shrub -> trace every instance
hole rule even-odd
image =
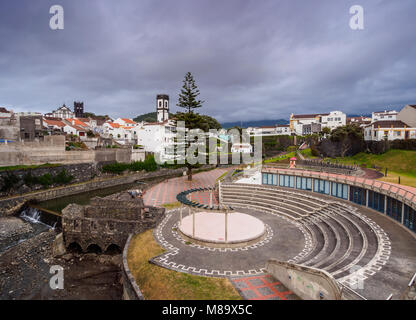
[[[7,192],[11,190],[14,186],[16,186],[19,181],[19,178],[13,173],[8,171],[6,175],[7,176],[2,177],[3,187],[2,185],[1,191]]]
[[[73,176],[67,173],[68,172],[64,169],[62,169],[57,175],[53,177],[53,182],[57,184],[66,184],[72,181],[73,180]]]
[[[311,152],[312,156],[319,157],[320,154],[317,148],[316,149],[316,145],[312,145],[310,149],[311,149]]]
[[[129,164],[119,163],[116,162],[116,163],[109,164],[102,167],[102,171],[104,172],[111,173],[120,174],[129,168]]]
[[[125,163],[118,163],[118,162],[110,164],[103,166],[101,170],[108,173],[120,174],[126,170],[133,171],[139,171],[144,170],[148,172],[151,171],[156,171],[158,167],[153,155],[149,156],[148,155],[144,161],[139,161],[133,162],[129,164]]]
[[[30,171],[26,173],[23,178],[25,185],[30,187],[34,185],[38,184],[38,179],[37,177],[32,175],[32,171]]]
[[[53,178],[51,174],[49,173],[47,173],[43,175],[38,177],[38,183],[42,185],[43,187],[47,188],[51,185],[53,184]]]

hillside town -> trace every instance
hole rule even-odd
[[[45,136],[58,135],[64,135],[67,141],[75,138],[86,144],[89,148],[93,149],[109,145],[128,146],[148,152],[166,152],[168,146],[174,143],[176,128],[176,120],[169,118],[169,96],[165,94],[157,94],[156,101],[157,122],[136,122],[132,119],[119,117],[115,119],[92,116],[84,117],[84,102],[74,102],[73,112],[66,104],[49,113],[43,114],[34,111],[26,112],[15,112],[11,109],[0,107],[0,143],[5,144],[21,143],[42,140]],[[349,117],[343,111],[331,111],[327,113],[305,114],[291,114],[287,124],[277,124],[273,126],[247,127],[247,133],[251,136],[277,136],[281,135],[300,136],[305,136],[322,133],[325,129],[331,131],[339,127],[350,125],[355,125],[363,129],[365,141],[387,141],[412,139],[416,139],[416,105],[408,105],[403,107],[400,111],[395,110],[373,111],[370,117],[363,116]],[[232,149],[241,152],[252,152],[252,148],[238,142]],[[226,136],[226,130],[221,130],[215,137]]]

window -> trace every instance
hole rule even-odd
[[[384,213],[385,197],[385,196],[379,193],[371,191],[368,191],[368,207],[369,207],[382,213]]]
[[[325,180],[318,179],[314,179],[314,192],[325,194],[329,194],[330,192],[330,182]]]
[[[416,210],[406,205],[404,207],[404,225],[411,230],[416,233]]]
[[[279,175],[279,184],[280,186],[294,188],[294,176],[284,175]]]
[[[332,182],[332,196],[333,196],[344,199],[348,199],[348,185],[339,183]]]
[[[263,173],[262,174],[262,184],[269,185],[277,185],[277,174]]]
[[[78,220],[73,220],[73,231],[77,232],[81,232],[81,222]]]
[[[396,136],[401,136],[401,131],[396,131]]]
[[[399,201],[390,197],[387,197],[387,201],[386,214],[397,221],[401,222],[402,214],[402,203]]]
[[[296,179],[296,188],[298,189],[312,191],[312,178],[298,177]]]
[[[361,205],[366,205],[366,190],[362,188],[358,187],[351,186],[350,189],[350,201]]]

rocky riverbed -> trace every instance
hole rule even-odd
[[[0,300],[48,299],[121,299],[122,295],[120,264],[121,259],[120,255],[106,255],[67,253],[57,259],[52,256],[52,245],[57,233],[51,229],[16,245],[0,254]],[[50,279],[54,274],[49,273],[52,265],[62,266],[64,271],[64,289],[51,290],[49,283]]]

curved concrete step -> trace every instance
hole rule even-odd
[[[326,257],[322,259],[317,263],[312,266],[314,267],[323,269],[327,266],[337,261],[343,257],[349,248],[350,242],[349,233],[341,223],[336,219],[334,215],[327,215],[321,212],[317,214],[325,220],[332,229],[335,234],[336,238],[336,244],[334,249],[331,254]]]

